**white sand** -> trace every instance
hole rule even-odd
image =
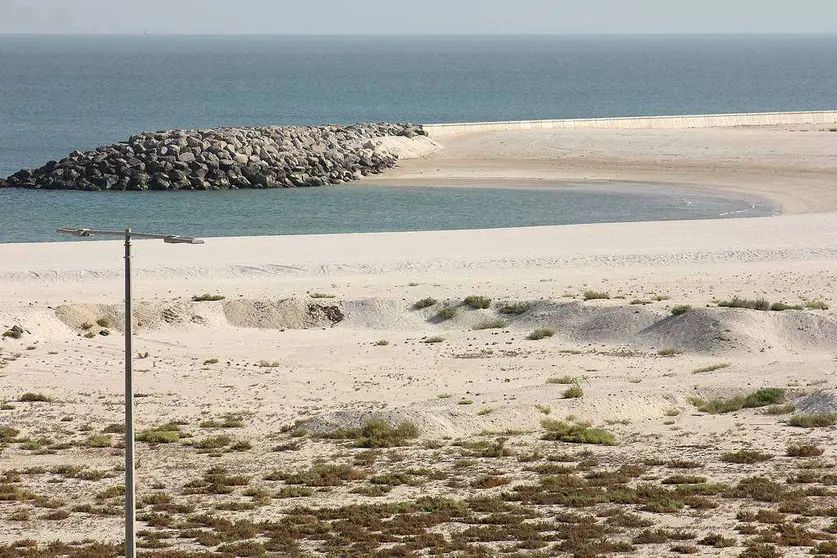
[[[716,308],[712,300],[738,296],[796,303],[816,298],[837,305],[837,241],[836,134],[823,131],[726,129],[661,131],[500,132],[445,139],[438,152],[423,147],[391,173],[369,182],[407,184],[517,184],[562,187],[561,180],[581,178],[670,182],[686,187],[746,193],[779,202],[787,214],[768,218],[707,221],[610,224],[471,231],[208,239],[206,246],[170,246],[157,242],[136,242],[137,351],[150,354],[137,362],[137,391],[150,396],[137,401],[141,427],[181,419],[194,426],[200,419],[230,411],[247,414],[244,435],[254,443],[253,451],[216,460],[249,473],[304,464],[328,451],[317,444],[291,456],[269,452],[280,426],[306,416],[352,424],[373,408],[417,423],[425,440],[512,428],[537,431],[543,415],[534,405],[550,405],[556,419],[572,414],[601,426],[608,420],[623,444],[602,454],[617,464],[628,455],[716,459],[716,452],[750,446],[777,453],[800,434],[755,411],[709,417],[694,415],[687,397],[744,394],[765,386],[786,387],[800,405],[835,407],[837,319],[833,311],[764,312]],[[81,325],[105,317],[117,326],[121,316],[121,243],[87,242],[0,246],[0,328],[22,325],[28,334],[0,342],[0,400],[14,400],[26,391],[48,393],[57,403],[25,405],[0,413],[0,424],[12,423],[29,436],[79,437],[78,427],[88,422],[97,430],[120,419],[121,335],[85,339]],[[534,309],[499,330],[472,331],[471,327],[497,311],[461,309],[456,319],[440,324],[428,320],[439,308],[411,311],[414,301],[429,296],[455,305],[472,293],[486,295],[495,301],[534,301]],[[207,465],[204,457],[140,445],[141,491],[158,481],[175,490]],[[14,447],[1,453],[5,469],[78,461],[115,469],[120,452],[74,448],[43,457]],[[105,539],[118,539],[118,518],[76,517],[49,525],[47,533],[78,538],[95,525]],[[50,538],[37,522],[0,522],[0,540]],[[585,376],[583,399],[562,400],[563,387],[546,385],[547,377]],[[689,517],[689,527],[705,532],[734,521],[735,510],[723,509],[716,514]],[[346,318],[334,326],[309,304],[338,307]],[[340,491],[316,497],[318,504],[335,504],[360,498]],[[533,328],[554,327],[556,336],[537,343],[524,338]],[[580,296],[587,288],[610,292],[611,300],[582,302]],[[32,483],[37,488],[71,499],[71,486]],[[190,296],[204,292],[224,294],[225,302],[192,303]],[[522,451],[539,443],[535,434],[522,434],[511,441]],[[738,473],[718,463],[704,473],[726,480]],[[731,367],[696,375],[695,368],[723,361]],[[670,318],[670,308],[683,303],[696,308],[683,316]],[[807,438],[827,444],[835,432],[824,428]],[[671,347],[686,351],[681,357],[663,358],[656,351]],[[440,345],[420,344],[422,336],[444,336]],[[670,299],[631,306],[632,299],[652,300],[658,294]],[[254,366],[260,360],[277,361],[276,369]],[[311,298],[317,292],[336,296],[332,299]],[[456,405],[462,397],[474,400],[474,405]],[[683,412],[676,419],[665,415],[674,408]],[[218,365],[203,365],[210,356],[221,360]]]

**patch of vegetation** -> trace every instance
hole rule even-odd
[[[227,413],[221,417],[203,421],[198,425],[202,428],[239,428],[244,426],[244,422],[241,415],[231,413]]]
[[[489,408],[484,408],[477,412],[478,417],[479,416],[484,416],[489,414],[493,412],[493,409]]]
[[[548,405],[543,405],[539,404],[534,407],[541,413],[545,415],[549,415],[552,411],[552,407]]]
[[[467,455],[474,457],[487,458],[498,458],[512,456],[512,451],[505,447],[505,439],[500,438],[494,441],[480,440],[459,442],[456,444],[468,451]]]
[[[721,456],[721,460],[728,463],[743,464],[750,464],[763,462],[772,459],[773,455],[751,450],[740,450],[736,452],[725,453]]]
[[[828,310],[830,305],[820,300],[808,300],[803,304],[806,308],[814,310]]]
[[[95,448],[106,448],[112,446],[112,439],[110,435],[102,434],[100,435],[95,435],[90,437],[85,441],[84,445],[88,447]]]
[[[540,340],[549,337],[551,337],[555,334],[555,330],[551,328],[541,328],[533,330],[528,336],[527,339],[532,340]]]
[[[664,357],[672,357],[681,355],[683,352],[682,350],[674,348],[664,348],[657,352],[658,355]]]
[[[277,361],[264,360],[260,360],[258,364],[259,368],[277,368],[281,366],[281,362]]]
[[[795,405],[789,402],[784,404],[770,406],[764,411],[768,414],[773,415],[784,415],[793,413],[796,409]]]
[[[210,365],[217,364],[219,363],[219,359],[215,358],[210,358],[203,361],[204,366],[205,365]]]
[[[428,308],[434,306],[439,302],[437,300],[431,297],[427,297],[416,302],[411,307],[415,310],[419,310]]]
[[[444,337],[438,336],[433,336],[431,337],[423,338],[421,342],[427,344],[436,344],[444,342]]]
[[[104,328],[110,328],[112,327],[112,323],[110,319],[106,317],[104,317],[96,320],[96,324],[101,327]]]
[[[683,315],[693,309],[690,305],[678,305],[671,308],[671,315],[676,316]]]
[[[709,365],[694,370],[693,373],[697,374],[711,372],[727,368],[731,366],[729,363],[718,363],[720,364]]]
[[[196,449],[203,450],[213,450],[223,448],[230,445],[233,440],[231,436],[225,435],[220,435],[218,436],[211,436],[202,440],[196,441],[193,445]]]
[[[342,486],[345,482],[364,479],[366,475],[357,469],[345,464],[326,464],[320,463],[307,470],[288,474],[277,471],[265,477],[266,480],[282,480],[288,484],[293,485],[303,485],[309,487],[325,487]]]
[[[435,319],[439,321],[447,321],[454,318],[457,314],[457,309],[452,307],[442,308],[435,316]]]
[[[817,457],[823,455],[824,449],[814,444],[806,443],[801,443],[799,444],[793,444],[789,445],[786,451],[786,455],[789,457]]]
[[[142,431],[136,434],[135,439],[136,441],[154,444],[174,443],[180,440],[182,434],[179,425],[172,423],[167,423],[153,428]]]
[[[441,394],[437,394],[437,398],[442,399],[449,399],[453,397],[453,394],[449,393],[439,393]]]
[[[456,403],[459,405],[472,405],[474,402],[474,400],[470,399],[462,399]]]
[[[802,310],[804,307],[801,305],[790,305],[783,302],[776,302],[771,305],[770,308],[771,311],[776,311],[778,312],[792,310]]]
[[[385,339],[381,339],[373,343],[374,345],[380,347],[387,346],[391,343],[387,340]]]
[[[222,295],[205,293],[200,295],[192,295],[192,301],[196,302],[217,301],[224,300],[225,296]]]
[[[360,429],[339,429],[325,436],[334,439],[347,439],[354,440],[355,447],[374,449],[406,446],[409,440],[417,438],[419,434],[419,430],[413,423],[405,421],[395,426],[382,419],[368,419]]]
[[[311,293],[309,296],[314,299],[331,299],[336,298],[337,295],[326,293],[318,292],[314,292],[316,293]]]
[[[764,311],[769,311],[771,306],[770,302],[763,298],[759,299],[747,299],[736,297],[730,300],[722,300],[717,303],[718,307],[731,308],[740,308]]]
[[[611,298],[609,293],[601,291],[591,290],[585,290],[583,294],[584,301],[595,300],[602,300]]]
[[[510,315],[520,315],[524,314],[530,310],[534,307],[534,303],[530,302],[515,302],[511,303],[502,304],[498,309],[500,313]]]
[[[547,440],[581,444],[595,444],[612,446],[617,444],[615,436],[605,430],[597,428],[593,428],[587,423],[572,423],[545,419],[540,423],[546,432],[541,438]]]
[[[727,399],[715,399],[708,401],[696,397],[688,399],[692,404],[696,406],[699,411],[711,414],[720,414],[739,411],[744,408],[756,408],[783,402],[786,394],[785,390],[778,388],[762,388],[755,392],[746,396],[740,396]]]
[[[15,439],[19,433],[19,430],[12,427],[6,426],[0,426],[0,443],[8,443]]]
[[[787,424],[796,427],[808,428],[829,427],[837,424],[837,413],[806,413],[802,414],[797,414],[792,416]]]
[[[497,329],[505,328],[509,323],[505,320],[500,318],[491,319],[483,320],[474,325],[472,329],[474,330]]]
[[[52,402],[53,399],[41,393],[35,393],[27,392],[21,396],[18,400],[20,402]]]
[[[567,375],[559,377],[551,377],[547,379],[546,383],[549,384],[565,385],[572,384],[576,383],[576,378],[572,376]]]
[[[464,303],[468,306],[473,309],[488,309],[491,305],[492,299],[488,297],[472,295],[465,298]]]
[[[566,399],[581,398],[585,394],[582,388],[579,383],[575,383],[561,394]]]

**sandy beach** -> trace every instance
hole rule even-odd
[[[835,450],[837,408],[837,135],[826,126],[653,130],[500,131],[442,136],[392,146],[403,155],[397,168],[358,184],[565,188],[586,178],[598,188],[620,190],[628,180],[765,198],[781,208],[781,215],[764,218],[584,225],[487,230],[210,239],[201,247],[141,241],[135,243],[136,362],[139,531],[148,556],[371,555],[608,555],[802,556],[837,553]],[[97,540],[102,553],[89,556],[110,556],[121,537],[122,244],[110,241],[0,245],[0,329],[10,332],[0,343],[0,543]],[[5,547],[3,557],[26,547]],[[206,293],[218,300],[193,300]]]

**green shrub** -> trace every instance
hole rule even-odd
[[[435,319],[441,321],[445,321],[449,320],[453,318],[457,315],[457,308],[448,307],[442,309],[435,315]]]
[[[373,344],[376,346],[382,347],[383,346],[387,346],[391,343],[388,340],[382,339],[377,341]]]
[[[205,293],[200,295],[192,295],[192,301],[197,302],[213,301],[217,301],[224,300],[225,296],[214,294]]]
[[[336,298],[336,295],[327,293],[315,292],[316,293],[311,293],[309,296],[314,299],[331,299]]]
[[[771,304],[765,298],[757,299],[744,299],[736,296],[731,300],[727,300],[718,302],[718,307],[733,308],[741,308],[765,311],[770,310]]]
[[[39,393],[33,393],[29,392],[22,395],[18,400],[20,402],[52,402],[53,399],[43,394]]]
[[[156,427],[139,432],[135,436],[135,441],[145,442],[154,444],[171,443],[179,441],[181,437],[180,429],[178,425],[171,423],[167,423]]]
[[[219,449],[227,446],[231,444],[233,440],[232,437],[225,435],[221,435],[217,436],[212,436],[196,442],[194,445],[195,449],[206,450]]]
[[[800,305],[789,305],[783,302],[776,302],[771,305],[770,310],[773,311],[801,310],[804,308]]]
[[[112,327],[112,323],[109,318],[105,317],[96,320],[96,324],[103,328],[110,328]]]
[[[657,354],[664,357],[672,357],[681,355],[684,351],[674,348],[665,348],[658,351]]]
[[[809,444],[804,443],[800,444],[792,444],[788,446],[786,453],[787,457],[817,457],[823,455],[824,449],[814,444]]]
[[[507,321],[500,318],[494,318],[481,321],[473,326],[472,330],[499,329],[504,328],[508,325]]]
[[[743,464],[750,464],[762,462],[772,459],[772,455],[756,451],[746,450],[740,450],[736,452],[726,453],[721,456],[721,460],[728,463]]]
[[[108,435],[103,434],[101,435],[96,435],[92,436],[85,441],[85,446],[93,448],[104,448],[112,446],[112,438]]]
[[[464,299],[464,303],[468,306],[473,309],[488,309],[491,305],[492,299],[484,296],[469,296]]]
[[[762,388],[746,397],[744,401],[743,406],[747,408],[755,408],[782,403],[785,401],[786,390],[778,388]]]
[[[407,441],[418,437],[419,433],[418,428],[412,423],[404,421],[395,426],[382,419],[368,419],[360,429],[338,429],[325,437],[336,439],[350,439],[355,441],[354,446],[371,449],[396,447],[407,445]]]
[[[616,445],[616,439],[612,434],[602,429],[592,428],[586,423],[570,423],[548,419],[544,419],[541,424],[546,431],[542,438],[546,440],[585,444]]]
[[[830,305],[820,300],[809,300],[804,303],[806,308],[814,310],[828,310]]]
[[[209,365],[216,364],[219,362],[219,359],[215,358],[210,358],[203,361],[204,366],[205,365]]]
[[[583,398],[584,392],[580,385],[576,383],[563,392],[563,396],[565,399],[578,398]]]
[[[729,363],[720,363],[718,364],[705,366],[697,369],[692,372],[696,374],[711,372],[727,368],[731,366]]]
[[[437,304],[438,301],[433,298],[429,297],[420,300],[414,303],[412,307],[415,310],[419,310],[431,307]]]
[[[425,338],[420,342],[427,344],[436,344],[444,342],[444,338],[439,336],[432,336],[434,337],[429,337]]]
[[[671,310],[671,314],[674,316],[678,316],[688,312],[693,308],[689,305],[680,305],[674,306]]]
[[[590,290],[585,290],[583,296],[585,301],[593,300],[610,299],[609,293],[600,291]]]
[[[823,427],[828,427],[837,424],[837,413],[808,413],[806,414],[798,414],[791,417],[789,421],[789,425],[796,427],[810,428]]]
[[[516,302],[512,303],[508,303],[504,304],[499,307],[499,312],[503,314],[514,315],[521,315],[529,311],[534,307],[534,303],[528,302]]]
[[[576,382],[576,378],[567,375],[560,377],[551,377],[547,379],[547,384],[554,384],[565,385],[572,384]]]
[[[552,337],[555,333],[555,330],[550,328],[539,328],[530,333],[527,338],[530,340],[540,340],[548,337]]]

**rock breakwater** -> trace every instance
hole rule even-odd
[[[24,169],[0,181],[0,187],[90,190],[195,190],[320,186],[356,180],[365,175],[378,173],[395,165],[398,156],[380,145],[380,138],[426,136],[421,126],[389,123],[367,124],[341,126],[225,128],[197,130],[176,130],[144,133],[133,136],[126,141],[84,152],[75,151],[61,161],[51,161],[39,169]]]

